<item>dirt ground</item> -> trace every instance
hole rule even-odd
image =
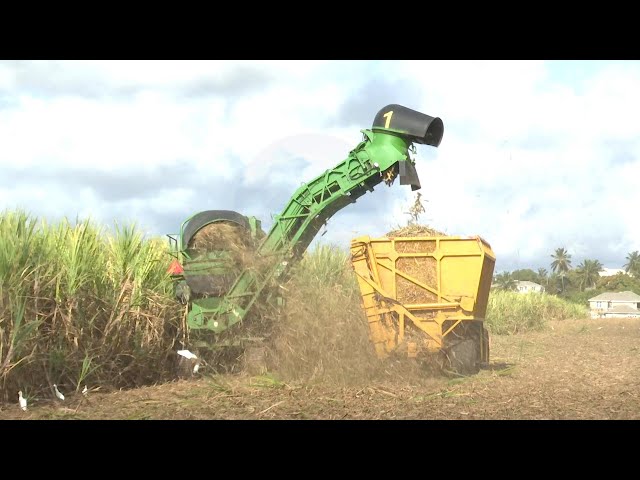
[[[86,399],[79,395],[69,394],[63,403],[46,400],[35,401],[25,413],[15,404],[0,406],[0,419],[640,419],[640,319],[608,319],[553,322],[546,331],[509,336],[493,336],[491,366],[473,377],[455,378],[426,376],[397,380],[391,378],[372,383],[348,386],[285,384],[270,377],[228,376],[208,376],[128,391],[107,392],[92,391]]]

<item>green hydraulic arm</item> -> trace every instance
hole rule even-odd
[[[360,197],[383,181],[389,186],[399,175],[401,184],[411,185],[413,190],[419,189],[420,185],[410,151],[414,149],[413,143],[421,143],[438,147],[443,133],[442,120],[393,104],[379,111],[371,130],[362,130],[363,140],[340,164],[300,187],[293,195],[281,214],[274,216],[273,226],[259,245],[257,251],[259,257],[265,260],[267,267],[263,269],[244,269],[220,303],[214,314],[195,313],[190,322],[192,327],[221,333],[244,319],[255,302],[269,283],[280,278],[299,260],[322,227],[334,214]]]

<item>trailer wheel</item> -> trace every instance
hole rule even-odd
[[[458,374],[464,375],[469,374],[475,374],[479,372],[478,355],[479,355],[477,342],[471,338],[467,338],[448,348],[446,352],[446,362],[445,364],[448,369]]]

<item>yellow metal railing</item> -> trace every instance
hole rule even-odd
[[[442,349],[445,338],[463,321],[483,321],[496,257],[488,243],[479,237],[419,237],[373,238],[366,236],[354,239],[351,245],[352,263],[362,296],[362,304],[369,323],[371,339],[379,356],[384,357],[404,344],[408,355],[413,356],[422,348],[431,351]],[[410,294],[414,295],[411,302],[401,300],[408,298]],[[398,264],[405,260],[412,262],[403,266]]]

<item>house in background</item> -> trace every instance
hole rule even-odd
[[[636,318],[640,318],[640,296],[631,291],[625,291],[623,292],[606,292],[589,299],[591,314],[591,318],[623,318],[627,317]]]
[[[624,274],[626,273],[624,269],[608,268],[603,268],[599,273],[600,277],[607,277],[614,276],[620,273],[620,274]]]
[[[528,293],[535,292],[540,293],[544,292],[545,288],[543,286],[531,281],[516,281],[516,291],[519,293]]]

